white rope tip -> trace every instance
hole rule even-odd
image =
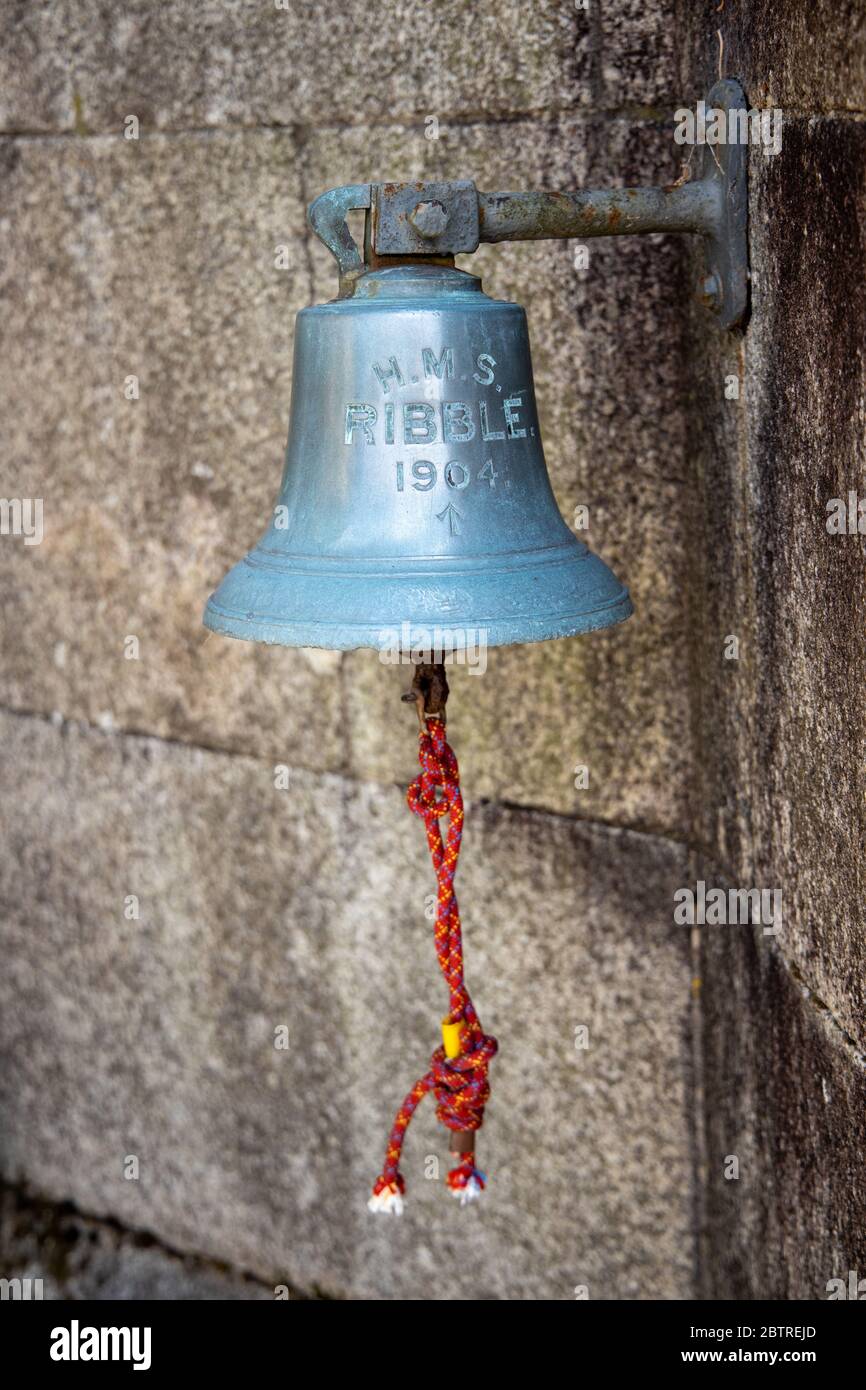
[[[403,1212],[404,1204],[402,1194],[394,1188],[385,1188],[377,1194],[373,1194],[369,1199],[367,1204],[369,1211],[375,1214],[382,1214],[400,1216]]]
[[[482,1194],[484,1190],[483,1183],[474,1177],[470,1177],[464,1186],[452,1188],[452,1194],[459,1202],[462,1207],[478,1199]]]

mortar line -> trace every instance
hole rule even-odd
[[[0,1200],[5,1194],[11,1196],[16,1205],[28,1208],[35,1216],[50,1213],[49,1219],[54,1225],[65,1217],[99,1227],[122,1240],[127,1239],[140,1248],[156,1249],[169,1260],[186,1263],[192,1260],[199,1267],[212,1273],[233,1275],[262,1289],[273,1291],[279,1285],[286,1285],[294,1298],[300,1301],[312,1301],[314,1295],[306,1293],[299,1285],[287,1284],[285,1277],[276,1278],[272,1284],[267,1278],[231,1261],[193,1249],[185,1249],[172,1244],[148,1228],[131,1226],[112,1215],[99,1215],[82,1209],[70,1197],[54,1198],[32,1191],[27,1184],[0,1178]]]
[[[81,717],[64,717],[59,724],[52,715],[38,711],[16,708],[0,701],[0,714],[6,714],[15,719],[30,720],[49,725],[59,733],[65,726],[79,729],[95,737],[140,739],[160,743],[192,752],[201,752],[254,763],[267,763],[266,757],[261,754],[131,727],[102,728]],[[613,821],[560,811],[543,806],[478,795],[467,797],[469,804],[479,807],[492,806],[511,813],[525,814],[535,818],[548,817],[602,830],[640,837],[660,845],[710,857],[710,851],[660,831]],[[313,777],[333,778],[351,783],[358,787],[379,787],[406,791],[403,781],[389,781],[297,764],[297,769]]]
[[[424,131],[424,116],[407,114],[357,121],[258,122],[249,124],[168,126],[140,129],[138,142],[157,137],[213,136],[220,135],[234,136],[259,132],[292,133],[302,132],[304,137],[321,132],[342,132],[393,129]],[[614,121],[641,121],[661,123],[673,120],[673,113],[659,108],[643,107],[602,110],[584,107],[562,107],[558,108],[532,108],[522,112],[492,114],[484,112],[443,115],[439,123],[447,129],[539,123],[549,124],[551,119],[575,119],[580,123],[599,118]],[[0,139],[48,142],[70,140],[126,140],[122,130],[107,127],[82,132],[74,129],[43,130],[20,127],[0,131]]]
[[[637,122],[662,126],[672,122],[676,106],[669,108],[635,106],[631,108],[573,107],[531,108],[521,112],[492,114],[483,111],[442,116],[442,124],[447,129],[550,123],[551,119],[572,119],[581,124],[602,121],[613,123]],[[234,125],[159,127],[140,132],[139,142],[155,138],[180,138],[192,136],[236,136],[254,133],[301,133],[305,139],[318,133],[393,129],[423,131],[423,116],[398,115],[359,122],[346,121],[264,122]],[[122,131],[105,128],[90,131],[29,129],[22,127],[0,131],[0,140],[48,143],[58,141],[126,140]],[[774,106],[756,106],[749,108],[761,112],[782,109],[784,117],[808,118],[813,121],[862,122],[866,117],[866,108],[832,108],[825,112],[784,103],[780,109]]]

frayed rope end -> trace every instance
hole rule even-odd
[[[479,1198],[484,1190],[486,1183],[486,1176],[470,1162],[464,1162],[449,1172],[446,1179],[447,1184],[453,1196],[459,1200],[461,1207]]]
[[[377,1214],[390,1214],[398,1216],[403,1212],[403,1196],[405,1192],[405,1183],[402,1177],[398,1174],[394,1180],[388,1181],[382,1176],[377,1180],[367,1204],[370,1211]]]

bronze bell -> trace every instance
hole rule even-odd
[[[633,611],[627,590],[563,522],[550,487],[537,417],[526,318],[522,307],[487,297],[477,277],[444,264],[416,262],[366,270],[351,281],[349,296],[302,310],[297,316],[291,418],[281,489],[268,528],[254,549],[230,571],[207,605],[205,624],[223,634],[269,643],[332,648],[393,647],[451,651],[466,635],[494,646],[567,636],[620,622]]]

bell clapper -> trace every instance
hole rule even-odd
[[[411,688],[401,696],[402,702],[415,704],[418,716],[421,734],[425,733],[425,719],[438,718],[445,722],[445,711],[449,690],[444,664],[420,661],[416,665]]]
[[[384,1168],[376,1182],[368,1206],[372,1212],[401,1213],[406,1185],[399,1168],[405,1131],[421,1098],[432,1090],[437,1103],[437,1117],[449,1133],[449,1150],[456,1163],[447,1176],[447,1186],[462,1207],[481,1195],[487,1178],[475,1165],[475,1131],[480,1128],[489,1094],[488,1067],[497,1050],[497,1041],[483,1031],[464,980],[462,931],[454,884],[464,818],[457,760],[445,737],[445,711],[449,690],[444,664],[423,660],[416,662],[412,686],[401,698],[415,705],[419,721],[419,775],[409,787],[407,799],[411,810],[423,818],[438,888],[434,939],[439,965],[449,989],[449,1012],[442,1020],[442,1044],[433,1054],[428,1072],[416,1082],[398,1111],[387,1145]],[[448,814],[447,835],[444,842],[439,819]]]

